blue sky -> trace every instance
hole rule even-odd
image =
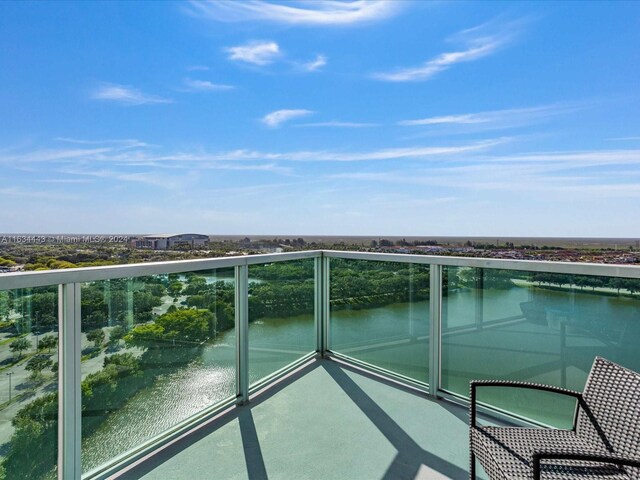
[[[215,2],[80,2],[0,2],[0,232],[78,233],[191,231],[214,234],[440,235],[640,237],[640,3],[466,2],[312,2],[219,1]]]

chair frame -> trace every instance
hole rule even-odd
[[[577,424],[579,408],[588,410],[581,392],[553,386],[519,381],[497,380],[472,380],[470,384],[470,428],[476,428],[477,404],[477,387],[505,387],[538,390],[573,397],[577,400],[572,429],[570,430],[575,431]],[[640,461],[621,457],[616,455],[596,455],[554,450],[541,450],[533,453],[532,467],[534,480],[541,480],[541,460],[546,459],[560,459],[607,463],[616,465],[640,468]],[[470,480],[476,480],[476,457],[470,444]]]

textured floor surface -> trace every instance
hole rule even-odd
[[[248,405],[232,409],[229,413],[205,426],[141,463],[118,478],[151,480],[182,479],[190,480],[211,479],[395,479],[468,479],[468,430],[466,409],[441,401],[437,402],[393,384],[329,360],[320,360],[313,363],[251,401]]]

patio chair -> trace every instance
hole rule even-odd
[[[502,479],[544,479],[563,480],[586,479],[640,479],[640,374],[600,357],[596,357],[583,392],[579,392],[557,387],[514,381],[477,380],[471,382],[470,429],[470,478],[475,480],[475,464],[476,456],[491,480]],[[577,402],[572,430],[533,428],[478,426],[476,422],[476,390],[481,387],[511,387],[541,390],[574,397]]]

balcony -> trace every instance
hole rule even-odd
[[[640,369],[640,267],[321,251],[0,275],[0,369],[1,445],[3,478],[210,478],[212,471],[221,478],[460,478],[468,476],[467,401],[469,379],[490,378],[536,381],[581,390],[595,355],[602,355],[636,370]],[[483,398],[485,421],[563,427],[571,422],[574,405],[535,391],[507,395],[498,390]]]

